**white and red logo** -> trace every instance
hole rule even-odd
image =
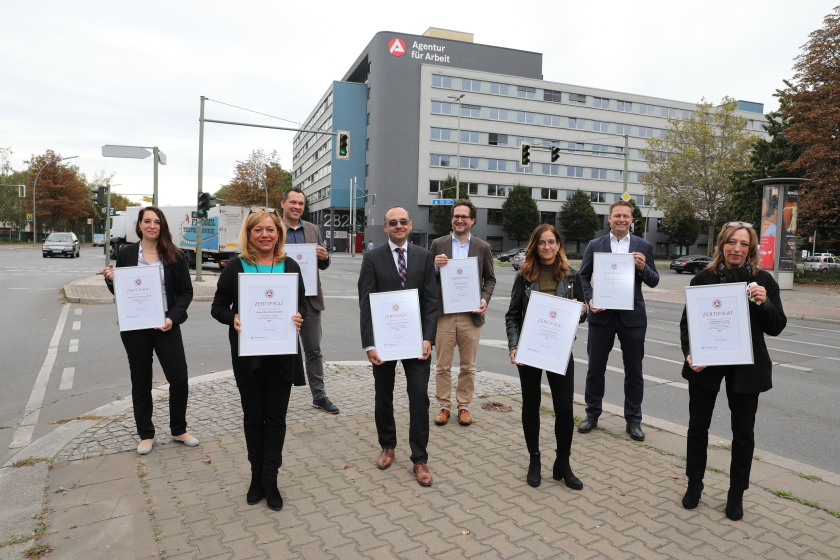
[[[613,263],[612,265],[611,263],[611,269],[616,270],[617,268],[617,264]]]
[[[714,300],[712,304],[714,308],[719,308],[722,306],[722,302],[719,300]]]
[[[553,319],[556,318],[557,314],[557,312],[552,310],[552,311],[549,312],[549,317]]]
[[[457,274],[459,275],[463,274],[463,270],[461,269],[457,269]]]
[[[302,260],[302,254],[298,254],[297,256],[297,260]]]
[[[399,310],[399,305],[397,304],[393,304],[392,309],[395,312]]]
[[[390,53],[395,56],[401,56],[406,53],[406,48],[405,44],[402,40],[398,38],[393,38],[389,43],[388,48]]]
[[[271,289],[267,289],[269,290],[266,290],[265,295],[268,298],[272,298],[273,296],[274,295],[272,290]]]
[[[138,287],[139,286],[142,284],[142,280],[140,278],[136,278],[138,279],[135,279],[135,283]]]

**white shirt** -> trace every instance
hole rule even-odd
[[[610,237],[611,253],[630,253],[630,233],[627,234],[619,240],[612,232],[609,233]]]
[[[397,267],[397,271],[399,271],[399,263],[398,265],[399,257],[399,253],[395,250],[399,247],[395,244],[389,239],[388,243],[391,250],[391,253],[394,260],[395,266]],[[407,271],[408,257],[408,241],[402,247],[404,250],[404,258]]]
[[[153,262],[149,263],[144,260],[143,256],[144,250],[141,243],[139,246],[138,259],[138,266],[158,266],[160,270],[160,274],[164,306],[165,312],[168,312],[168,304],[166,294],[166,290],[164,278],[164,270],[160,258],[155,259]]]
[[[452,259],[463,258],[467,258],[469,251],[471,238],[471,234],[469,234],[467,240],[462,245],[454,235],[451,236],[452,244]]]

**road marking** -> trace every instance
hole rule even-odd
[[[78,352],[78,346],[79,340],[77,339],[71,339],[69,343],[69,346],[68,351],[72,353],[74,352]]]
[[[775,340],[779,342],[785,342],[793,344],[801,344],[820,347],[835,349],[840,350],[840,347],[836,346],[810,342],[789,340],[785,340],[776,338]]]
[[[800,371],[809,372],[813,371],[812,369],[792,364],[786,364],[774,362],[773,363],[774,366],[784,367],[798,370]]]
[[[76,331],[80,330],[81,326],[81,321],[74,321],[72,326],[72,330]]]
[[[836,333],[840,333],[840,330],[829,329],[821,328],[810,327],[799,325],[795,325],[793,328],[801,329],[814,330],[830,332]]]
[[[75,367],[64,368],[62,375],[59,390],[68,390],[72,389],[74,379]]]
[[[81,307],[77,307],[75,310],[75,315],[81,315],[82,313],[82,309]]]
[[[768,350],[776,351],[791,354],[797,355],[814,358],[820,358],[820,356],[813,355],[796,352],[779,349],[776,348],[768,347]]]
[[[21,288],[17,287],[15,288],[9,288],[7,289],[14,290],[30,290],[30,288]]]
[[[49,344],[46,357],[37,377],[28,402],[24,410],[23,417],[19,426],[13,436],[10,448],[21,448],[29,445],[37,422],[47,386],[56,357],[61,336],[69,310],[70,304],[62,308],[53,336]]]

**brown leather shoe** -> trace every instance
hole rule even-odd
[[[467,426],[471,425],[473,421],[470,414],[468,410],[464,409],[458,410],[458,418],[459,424],[463,426]]]
[[[376,466],[380,469],[386,469],[390,467],[392,463],[394,457],[395,451],[394,449],[383,448],[376,462]]]
[[[435,417],[434,421],[436,425],[442,426],[447,424],[450,416],[450,411],[447,409],[441,409],[440,413]]]
[[[414,470],[418,484],[425,487],[432,485],[432,476],[428,468],[427,464],[423,463],[414,463]]]

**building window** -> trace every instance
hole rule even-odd
[[[495,236],[487,236],[485,240],[490,244],[492,251],[497,253],[502,252],[503,248],[503,237]],[[663,253],[666,251],[662,251]]]
[[[370,123],[370,113],[367,113],[366,118],[366,125],[369,125]]]
[[[632,112],[632,108],[633,104],[631,102],[623,101],[619,101],[621,100],[617,101],[617,110],[620,111],[628,112]]]
[[[542,188],[540,190],[540,198],[546,200],[557,200],[558,196],[558,189]],[[542,223],[547,223],[546,221]]]
[[[490,184],[488,187],[487,195],[497,197],[506,197],[507,187],[503,185]]]
[[[634,199],[637,205],[640,206],[649,206],[651,202],[650,198],[645,195],[634,195]]]
[[[609,132],[609,124],[605,122],[597,121],[592,121],[592,127],[593,131],[602,132]]]
[[[494,133],[489,133],[489,145],[504,146],[508,145],[508,135],[504,134]]]
[[[432,113],[441,114],[452,115],[452,104],[447,102],[432,101]]]
[[[367,177],[369,173],[369,164],[366,164],[365,167],[365,177]]]
[[[515,172],[518,173],[529,173],[527,174],[533,173],[534,166],[533,168],[533,166],[525,168],[521,167],[520,166],[518,161],[515,161]]]
[[[576,150],[583,150],[584,148],[584,143],[568,142],[567,145],[568,149],[568,153],[576,153]]]
[[[576,129],[581,129],[581,131],[584,127],[584,119],[576,118],[569,118],[568,120],[568,124],[569,128]]]
[[[594,203],[606,203],[607,193],[601,192],[590,192],[590,201]]]
[[[521,98],[531,99],[535,99],[536,89],[532,87],[518,86],[517,89],[517,96]]]
[[[472,105],[461,105],[461,117],[469,117],[478,118],[480,115],[480,107]]]
[[[507,161],[499,159],[488,159],[488,170],[499,171],[506,171],[506,167]]]
[[[465,79],[465,77],[462,81],[462,90],[469,91],[480,92],[481,88],[481,82],[478,80]]]
[[[639,113],[643,115],[653,115],[654,113],[654,106],[647,104],[641,104],[640,102],[639,107]]]
[[[654,129],[649,127],[639,127],[639,136],[643,138],[651,138],[653,135]]]
[[[535,116],[534,113],[528,112],[517,111],[517,122],[522,123],[530,124],[534,124],[535,120]]]
[[[450,141],[453,131],[450,129],[444,129],[433,127],[431,129],[431,140],[439,140]]]
[[[503,223],[503,214],[502,210],[498,209],[487,209],[487,224],[493,224],[498,225]]]
[[[433,87],[439,87],[451,89],[452,87],[452,78],[448,76],[433,75],[432,80],[433,78]]]
[[[583,167],[575,166],[567,166],[566,169],[567,173],[567,177],[576,177],[583,178]]]
[[[368,138],[366,138],[366,151],[369,151],[370,139]]]
[[[549,115],[545,114],[543,117],[543,126],[549,126],[560,127],[560,117],[555,115]]]
[[[460,167],[463,169],[478,169],[478,157],[469,157],[461,156],[460,159]]]
[[[430,180],[429,183],[429,193],[436,193],[439,191],[440,187],[441,181],[437,180]]]
[[[431,154],[430,159],[430,165],[436,167],[450,167],[450,160],[451,156],[445,155]]]
[[[492,94],[508,96],[509,94],[509,88],[507,84],[490,83],[490,93]]]
[[[662,117],[671,118],[676,118],[677,114],[677,110],[672,108],[661,107],[660,109],[660,113]]]
[[[575,105],[584,106],[586,103],[586,95],[570,93],[569,96],[569,103]]]
[[[493,120],[497,120],[506,121],[508,120],[507,110],[503,109],[491,108],[489,114],[490,114],[489,118]]]
[[[476,183],[461,183],[462,185],[466,185],[467,189],[468,195],[472,196],[474,195],[478,195],[478,184]]]
[[[541,164],[542,168],[542,175],[548,175],[559,176],[559,170],[560,166],[556,164],[545,163]]]
[[[620,181],[624,180],[623,179],[623,171],[621,170],[613,170],[613,180]]]
[[[628,125],[617,124],[616,127],[616,134],[619,135],[629,135],[631,134],[630,130],[630,126]]]
[[[608,170],[604,169],[596,168],[591,168],[591,179],[601,179],[606,180],[607,178]]]
[[[544,89],[544,101],[557,102],[557,103],[561,102],[561,92],[552,90]]]
[[[556,225],[556,212],[540,212],[540,223],[545,224]]]
[[[593,106],[597,108],[609,109],[609,99],[607,98],[594,97],[593,100]]]
[[[479,132],[471,131],[465,131],[461,130],[461,143],[468,143],[479,144]]]

